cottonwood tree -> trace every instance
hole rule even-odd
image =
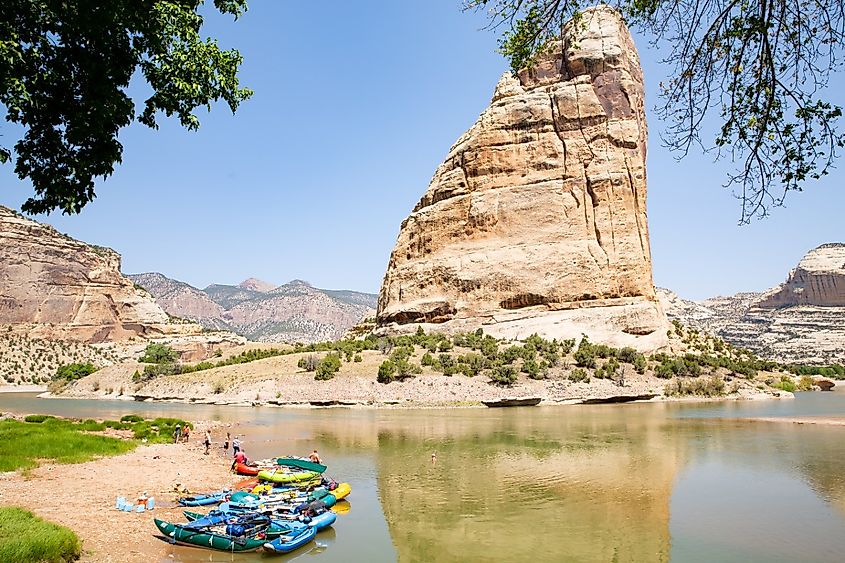
[[[828,175],[845,140],[837,125],[843,110],[829,99],[828,81],[840,66],[845,25],[844,0],[610,0],[631,26],[650,36],[652,43],[666,54],[663,62],[669,66],[669,79],[660,84],[661,102],[655,110],[666,126],[662,136],[666,145],[683,157],[694,147],[714,152],[716,159],[729,158],[736,166],[725,181],[741,201],[741,223],[769,214],[770,207],[781,205],[789,192],[802,190],[808,181]],[[509,60],[514,71],[529,65],[548,42],[560,36],[563,24],[574,16],[577,20],[583,9],[595,2],[578,0],[465,0],[464,9],[486,11],[490,28],[501,31],[500,50]],[[710,132],[704,117],[717,113],[721,121]]]
[[[52,212],[77,213],[95,197],[94,180],[109,176],[121,160],[123,148],[118,139],[118,131],[135,120],[157,129],[157,115],[176,116],[189,131],[199,128],[199,121],[193,110],[222,99],[232,111],[253,93],[239,85],[237,73],[243,58],[236,49],[222,50],[214,39],[200,37],[204,18],[198,13],[205,0],[1,0],[0,5],[0,102],[6,109],[6,120],[22,126],[23,135],[14,145],[14,151],[0,138],[0,162],[13,160],[17,176],[32,182],[35,194],[21,206],[28,213]],[[138,115],[127,89],[137,69],[152,91]],[[246,0],[213,0],[213,6],[220,12],[237,18],[247,10]]]

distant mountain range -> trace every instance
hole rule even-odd
[[[136,284],[150,293],[158,304],[170,315],[196,321],[207,328],[229,330],[255,341],[270,342],[300,342],[307,343],[340,338],[350,328],[364,318],[374,316],[377,295],[352,291],[318,289],[299,279],[277,286],[251,277],[237,285],[212,284],[204,289],[199,289],[180,281],[169,278],[159,273],[142,273],[127,276]]]

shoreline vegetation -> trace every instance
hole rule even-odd
[[[135,415],[125,415],[119,421],[63,418],[40,414],[29,415],[0,419],[0,474],[4,481],[2,501],[5,506],[0,506],[0,562],[29,563],[58,563],[74,561],[82,556],[82,543],[74,530],[35,515],[30,510],[39,511],[51,485],[38,478],[38,493],[33,495],[31,481],[44,465],[52,475],[55,467],[80,464],[112,465],[105,460],[118,459],[142,446],[172,442],[172,436],[176,425],[193,428],[191,422],[170,418],[144,419]],[[18,495],[11,489],[20,484],[29,489],[29,495]],[[75,519],[64,523],[70,527],[81,512],[69,513],[65,510],[62,517]],[[68,483],[60,482],[55,485],[63,488]]]
[[[172,431],[176,424],[220,431],[220,422],[188,422],[177,419],[146,419],[129,414],[120,421],[60,418],[46,415],[20,415],[0,420],[0,446],[17,453],[39,448],[41,452],[28,463],[19,463],[13,471],[6,462],[0,473],[0,562],[29,563],[84,561],[111,562],[160,560],[164,544],[151,540],[151,522],[147,515],[115,511],[114,504],[118,495],[133,498],[145,491],[157,498],[155,514],[166,518],[179,514],[181,508],[174,502],[180,491],[198,491],[231,485],[235,479],[229,470],[229,461],[221,451],[207,457],[200,442],[173,443]],[[43,448],[43,444],[30,444],[39,431],[55,437],[56,449]],[[100,446],[104,442],[123,444],[120,448]],[[2,450],[0,457],[5,463],[7,454]]]
[[[46,396],[68,398],[116,398],[124,400],[280,406],[445,407],[475,406],[509,397],[537,397],[546,405],[585,402],[619,402],[648,399],[663,400],[788,397],[795,391],[816,390],[822,377],[845,378],[844,366],[790,366],[759,358],[748,350],[737,348],[717,338],[673,321],[668,351],[647,355],[632,348],[619,349],[582,339],[548,340],[534,334],[520,341],[499,340],[482,331],[449,335],[418,330],[415,334],[396,336],[363,335],[332,342],[280,347],[252,344],[215,354],[215,359],[192,363],[179,362],[177,353],[164,343],[149,344],[137,362],[127,362],[91,372],[88,365],[62,366],[57,372]]]

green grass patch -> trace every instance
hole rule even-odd
[[[167,418],[133,421],[136,417],[132,416],[122,421],[70,420],[41,415],[28,415],[24,422],[13,420],[0,421],[0,471],[28,470],[37,466],[40,459],[60,463],[80,463],[104,456],[117,455],[130,451],[141,441],[152,443],[167,443],[173,441],[173,434],[176,426],[194,428],[191,424],[181,419]],[[107,429],[132,430],[134,440],[130,440],[94,434]]]
[[[74,561],[81,556],[81,542],[72,530],[43,520],[23,509],[15,507],[0,507],[0,562],[31,563],[61,563]]]

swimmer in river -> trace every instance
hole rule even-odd
[[[431,460],[433,465],[436,464],[437,458],[437,456],[436,451],[431,453]]]

